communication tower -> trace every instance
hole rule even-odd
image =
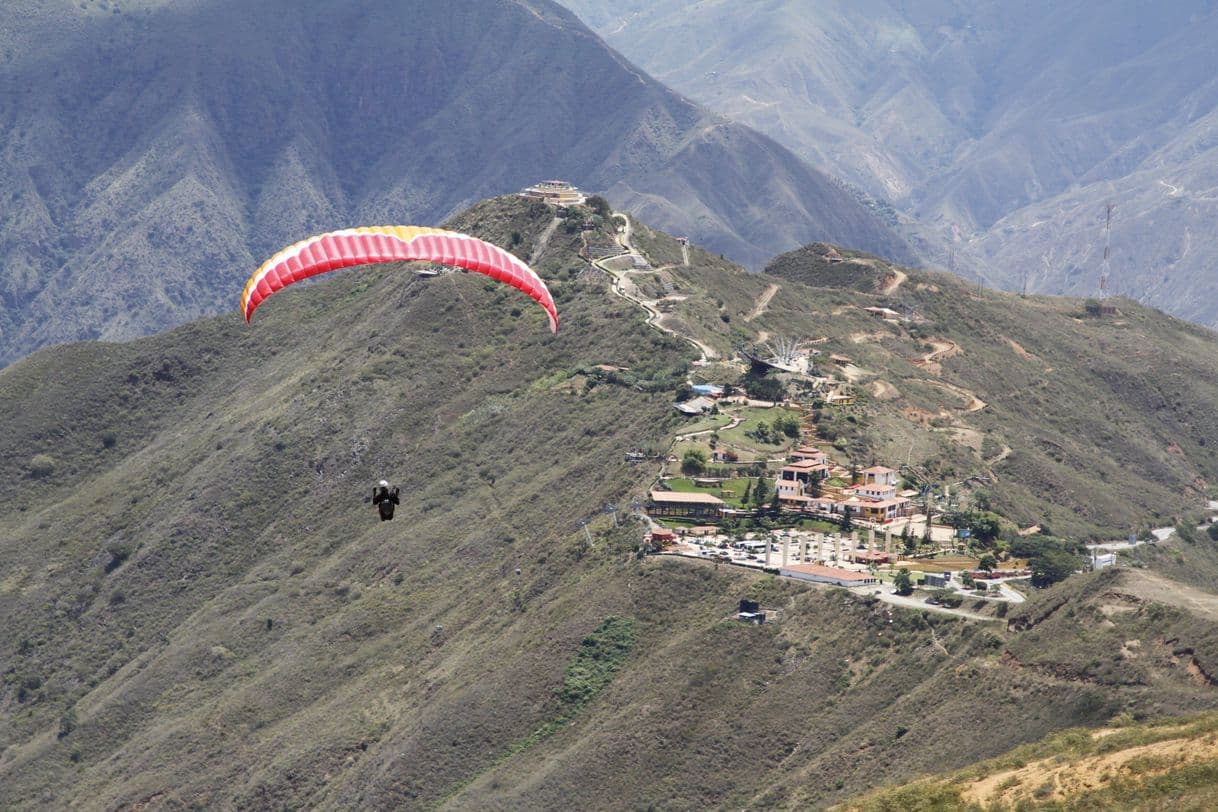
[[[1105,299],[1109,294],[1110,258],[1110,231],[1112,215],[1115,206],[1110,202],[1105,205],[1105,215],[1104,250],[1099,283],[1100,297]]]

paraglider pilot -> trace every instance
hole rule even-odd
[[[395,506],[400,504],[399,495],[399,488],[395,487],[390,491],[388,481],[380,480],[378,489],[374,489],[372,502],[378,507],[380,518],[383,521],[393,520]]]

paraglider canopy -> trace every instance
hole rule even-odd
[[[472,236],[441,229],[411,226],[377,226],[346,229],[314,236],[283,249],[266,261],[248,280],[241,299],[241,313],[248,323],[256,308],[273,293],[291,284],[316,275],[343,268],[376,263],[422,260],[445,264],[484,274],[519,289],[539,303],[546,311],[552,332],[558,332],[558,315],[552,296],[539,276],[521,260],[499,247]]]

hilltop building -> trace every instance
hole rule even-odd
[[[685,517],[719,519],[725,506],[722,500],[709,494],[661,491],[653,490],[650,494],[648,513],[653,516]]]
[[[899,322],[901,318],[901,314],[893,309],[885,307],[865,307],[863,310],[876,318],[889,322]]]
[[[702,414],[710,410],[715,406],[715,402],[711,398],[704,396],[700,396],[690,400],[674,404],[674,408],[684,414],[692,416]]]
[[[538,200],[554,206],[564,206],[581,205],[585,203],[586,197],[578,188],[568,182],[560,180],[545,180],[526,188],[518,194],[522,197],[534,200]]]
[[[847,506],[855,518],[881,525],[912,514],[914,507],[910,499],[896,493],[899,475],[897,471],[881,466],[873,466],[859,472],[860,483],[855,485],[838,485],[831,478],[846,476],[846,470],[829,462],[823,453],[806,445],[792,453],[792,461],[783,467],[775,484],[780,502],[789,509],[831,517],[842,516]],[[813,479],[819,480],[821,494],[812,496]]]
[[[780,568],[780,575],[816,583],[825,583],[848,588],[870,586],[878,583],[878,579],[868,574],[834,567],[812,564],[792,564],[786,567]]]
[[[793,461],[810,461],[815,465],[822,465],[828,462],[826,453],[812,446],[803,445],[799,447],[789,455]]]

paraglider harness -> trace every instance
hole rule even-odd
[[[391,492],[387,486],[382,485],[379,489],[374,489],[372,501],[378,508],[379,514],[381,521],[393,520],[394,515],[395,506],[400,504],[399,495],[399,488],[394,487]]]

